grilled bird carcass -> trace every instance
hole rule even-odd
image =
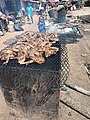
[[[2,51],[0,55],[0,57],[4,64],[7,64],[8,63],[10,59],[15,59],[16,55],[16,53],[11,49],[6,49]]]
[[[52,55],[56,54],[59,50],[60,49],[55,47],[51,47],[45,50],[45,54],[46,58],[47,58]]]
[[[4,64],[7,64],[8,63],[10,59],[17,59],[20,64],[30,64],[34,62],[38,63],[39,64],[43,64],[45,62],[45,58],[43,57],[43,53],[45,54],[46,58],[47,58],[52,55],[56,54],[59,50],[60,49],[56,47],[52,47],[52,44],[57,42],[60,40],[56,37],[58,37],[57,33],[52,33],[50,34],[46,33],[44,34],[31,32],[27,32],[21,36],[17,43],[12,46],[13,47],[7,48],[5,49],[0,52],[0,57]],[[30,58],[29,59],[29,60],[26,59]]]

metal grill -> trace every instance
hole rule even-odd
[[[36,63],[35,63],[28,65],[21,65],[15,60],[11,60],[7,65],[3,65],[1,60],[0,63],[0,82],[2,86],[2,88],[4,88],[4,93],[6,93],[5,91],[7,91],[10,95],[9,97],[8,95],[8,100],[6,96],[6,99],[7,101],[13,104],[17,104],[16,101],[20,102],[18,104],[22,106],[32,106],[41,105],[45,103],[52,95],[55,91],[59,90],[60,86],[60,84],[64,83],[65,80],[66,82],[69,72],[69,66],[68,61],[67,50],[65,45],[62,45],[58,44],[57,47],[59,47],[60,50],[59,51],[56,55],[53,55],[46,59],[46,61],[44,64],[40,65]],[[7,96],[7,94],[4,95]]]
[[[69,63],[68,59],[67,48],[65,44],[62,44],[61,47],[61,74],[60,78],[61,84],[60,84],[62,87],[67,80],[69,75],[70,68],[69,70]]]

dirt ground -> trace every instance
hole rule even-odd
[[[89,28],[90,25],[85,25],[87,24],[83,25],[83,28],[80,28],[81,33],[82,31],[83,37],[84,38],[79,39],[78,38],[79,42],[72,44],[67,44],[68,55],[69,63],[70,70],[69,77],[66,83],[72,87],[73,87],[77,86],[86,90],[90,91],[90,81],[84,65],[85,64],[87,63],[90,64],[90,30],[88,33],[83,31],[84,29]],[[59,96],[59,108],[56,104],[58,112],[57,119],[60,120],[85,120],[90,119],[90,96],[87,96],[80,93],[68,87],[66,87],[67,89],[67,91],[62,91],[62,89]],[[6,102],[2,91],[0,88],[0,120],[56,120],[56,117],[55,119],[53,115],[53,111],[49,113],[44,110],[44,114],[43,114],[40,112],[42,108],[38,110],[37,114],[32,115],[32,113],[31,112],[31,116],[26,117],[26,114],[21,111],[23,110],[19,109],[15,109],[6,104]],[[6,42],[10,39],[8,38],[12,38],[16,35],[18,35],[24,32],[29,30],[33,31],[37,31],[37,16],[35,16],[34,21],[34,25],[25,25],[24,28],[25,31],[21,32],[16,32],[8,33],[7,32],[5,36],[0,37],[0,50],[4,48],[6,45],[2,42]],[[90,9],[88,8],[89,9],[84,8],[83,10],[74,11],[73,14],[76,15],[84,14],[88,14]],[[56,107],[53,107],[53,106],[57,103],[58,105],[57,97],[55,92],[55,96],[52,96],[53,101],[54,100],[56,96],[56,101],[57,101],[55,104],[54,102],[49,100],[46,106],[43,106],[48,108],[50,102],[51,102],[51,105],[53,109]],[[74,106],[73,108],[70,106]],[[63,100],[64,102],[64,103],[62,102]],[[49,110],[49,109],[46,110],[50,111]],[[53,117],[49,117],[52,116],[53,116]],[[66,103],[68,104],[65,104]]]
[[[75,86],[79,86],[77,87],[82,88],[85,90],[86,90],[90,91],[90,81],[86,70],[85,67],[86,64],[90,64],[90,31],[86,32],[83,31],[86,29],[90,29],[90,24],[82,24],[80,28],[79,28],[81,33],[83,34],[83,38],[77,40],[80,40],[76,43],[72,44],[67,44],[68,53],[70,68],[69,77],[66,83],[67,84],[71,87],[67,87],[67,91],[61,91],[60,98],[61,102],[60,103],[60,115],[59,119],[62,120],[85,120],[90,119],[90,106],[89,102],[90,100],[90,96],[88,96],[81,94],[81,93],[74,90]],[[85,8],[83,12],[77,11],[73,12],[73,15],[85,15],[89,13],[85,12]],[[63,100],[64,102],[64,103],[62,102]]]

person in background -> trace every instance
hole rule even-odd
[[[28,3],[28,5],[26,9],[28,16],[30,25],[32,22],[33,24],[33,9],[30,3]]]
[[[38,26],[39,32],[44,33],[46,33],[45,21],[43,17],[41,15],[39,18]]]
[[[7,27],[8,21],[8,16],[7,16],[4,14],[3,13],[1,9],[0,11],[0,28],[3,33],[5,33],[5,30],[7,33],[8,29]]]
[[[40,3],[39,8],[39,15],[43,15],[41,14],[44,13],[44,7],[42,3]]]

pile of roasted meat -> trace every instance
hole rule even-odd
[[[0,53],[0,57],[3,62],[3,64],[7,64],[8,63],[10,59],[17,59],[20,64],[30,64],[34,62],[38,63],[39,64],[43,64],[45,62],[45,58],[46,58],[52,55],[57,53],[59,50],[60,49],[56,47],[52,47],[52,44],[57,42],[59,41],[57,33],[53,33],[49,34],[48,33],[44,34],[31,32],[26,32],[26,33],[22,35],[17,43],[8,48],[3,49]],[[43,55],[44,53],[45,57]]]

